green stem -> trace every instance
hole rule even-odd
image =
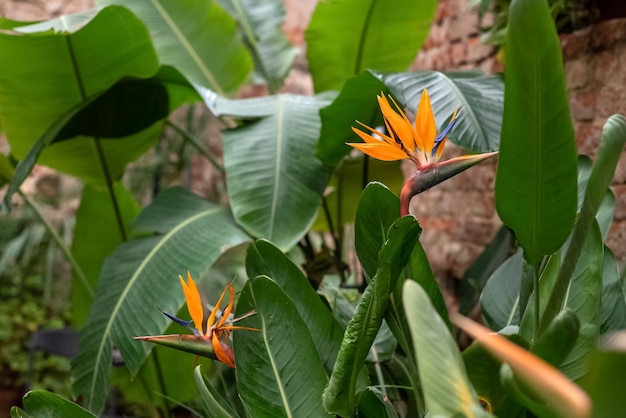
[[[122,241],[127,242],[128,238],[125,225],[114,189],[113,182],[108,166],[104,153],[100,139],[94,137],[94,141],[105,179],[106,186],[112,203],[118,227]]]
[[[158,357],[157,350],[152,350],[152,357],[154,364],[160,389],[162,394],[164,395],[163,399],[165,404],[166,414],[167,417],[172,417],[170,404],[168,399],[167,392],[165,384],[165,381]]]
[[[93,298],[94,294],[93,288],[82,269],[68,247],[65,244],[55,229],[44,216],[42,212],[39,209],[34,201],[20,190],[17,191],[24,201],[32,210],[51,236],[53,240],[59,247],[70,264],[74,272],[87,291],[90,297]]]
[[[187,141],[203,156],[219,171],[223,174],[225,172],[224,168],[220,165],[216,158],[209,153],[190,133],[168,120],[166,120],[165,124],[173,129],[182,136]]]
[[[534,267],[534,276],[533,280],[534,286],[535,304],[534,309],[535,319],[534,317],[535,322],[534,327],[534,337],[533,341],[537,341],[539,336],[540,322],[540,300],[539,279],[541,266],[538,262]]]

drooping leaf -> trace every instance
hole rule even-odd
[[[494,238],[465,273],[460,281],[459,290],[459,312],[464,315],[468,315],[475,307],[484,288],[488,280],[496,270],[510,255],[513,249],[513,237],[510,231],[506,227],[502,226]]]
[[[359,399],[358,410],[358,416],[362,418],[394,418],[398,417],[393,405],[388,396],[384,395],[377,387],[368,387],[361,395]]]
[[[566,240],[574,223],[576,212],[576,151],[574,134],[570,116],[561,56],[561,47],[546,1],[516,0],[510,6],[506,55],[505,98],[499,161],[496,179],[496,207],[501,220],[514,231],[518,243],[524,250],[525,256],[531,265],[535,265],[542,256],[554,253]]]
[[[238,390],[247,410],[253,417],[321,417],[328,416],[322,404],[322,391],[327,382],[327,376],[308,329],[298,312],[294,304],[278,285],[263,275],[250,280],[242,292],[238,304],[238,312],[247,312],[256,309],[256,314],[241,321],[241,325],[255,328],[260,331],[234,331],[234,344]]]
[[[235,412],[231,410],[227,403],[207,380],[202,372],[201,366],[197,366],[194,370],[194,378],[199,390],[202,403],[204,407],[205,416],[209,418],[231,418],[236,416]]]
[[[612,191],[608,189],[596,213],[596,218],[602,232],[603,241],[606,241],[612,222],[615,209],[615,196]],[[592,160],[587,155],[579,155],[578,160],[578,212],[582,209],[583,204],[586,193],[590,175],[591,175],[593,164]]]
[[[142,22],[124,7],[109,7],[99,11],[91,20],[91,15],[83,15],[84,22],[79,26],[65,27],[63,32],[24,33],[19,35],[7,33],[0,34],[0,61],[14,63],[3,71],[0,77],[0,111],[8,141],[16,158],[23,159],[42,135],[50,135],[50,142],[56,134],[49,132],[52,128],[60,129],[65,123],[54,126],[63,116],[70,117],[72,109],[78,111],[82,104],[108,89],[123,78],[150,78],[158,71],[158,61],[149,34]],[[45,149],[38,162],[77,176],[88,181],[103,183],[101,160],[93,141],[82,138],[75,138]],[[105,157],[112,177],[119,178],[126,164],[147,149],[155,139],[158,130],[149,129],[118,143],[102,143],[102,152]],[[60,20],[37,25],[37,30],[45,30],[69,19]],[[19,29],[24,32],[30,27],[26,26]]]
[[[223,94],[233,92],[246,81],[252,69],[252,60],[237,33],[236,23],[220,5],[213,1],[195,0],[97,0],[96,5],[101,6],[115,4],[123,5],[131,10],[144,22],[152,34],[152,40],[161,63],[171,65],[177,69],[192,82]]]
[[[74,326],[78,329],[83,326],[93,302],[95,290],[105,258],[112,254],[115,249],[123,242],[131,223],[140,212],[140,208],[130,192],[120,183],[116,182],[114,186],[115,196],[124,224],[119,226],[115,213],[113,203],[107,191],[98,189],[87,184],[83,188],[81,202],[76,214],[76,222],[72,244],[72,252],[89,281],[88,285],[79,281],[77,275],[73,276],[72,291],[72,301]]]
[[[284,254],[270,242],[263,240],[258,240],[249,246],[246,259],[246,269],[248,276],[252,278],[263,275],[271,278],[285,293],[294,303],[300,315],[307,327],[313,339],[316,348],[328,374],[332,371],[341,343],[344,330],[313,289],[300,269]]]
[[[596,160],[589,179],[585,197],[582,208],[573,231],[567,251],[563,260],[561,270],[551,293],[549,302],[541,320],[540,330],[544,329],[562,306],[572,275],[577,264],[588,235],[594,225],[596,216],[608,189],[620,156],[626,142],[626,118],[620,115],[614,115],[608,119],[604,127],[601,141]]]
[[[600,334],[626,329],[626,295],[621,284],[618,266],[612,251],[606,245],[604,248],[604,255],[602,280],[601,313],[600,311],[601,323]]]
[[[149,344],[132,341],[132,336],[162,334],[170,321],[155,308],[160,308],[167,312],[177,312],[184,300],[177,276],[189,270],[195,277],[203,277],[220,254],[227,249],[248,240],[247,236],[237,227],[225,209],[211,204],[180,188],[172,188],[161,193],[154,202],[143,211],[133,226],[137,231],[152,232],[156,236],[134,239],[120,246],[104,264],[96,293],[96,298],[86,326],[81,332],[81,354],[73,361],[74,385],[75,391],[83,396],[85,405],[92,411],[101,411],[107,391],[107,380],[110,369],[112,343],[119,349],[131,373],[136,372],[153,346]]]
[[[95,416],[85,409],[78,405],[55,394],[44,390],[34,390],[27,393],[23,399],[24,408],[28,415],[33,417],[40,418],[74,417],[79,418],[95,418]],[[20,413],[16,416],[22,416]]]
[[[428,0],[417,2],[406,0],[399,1],[391,7],[383,3],[372,0],[363,1],[355,0],[340,0],[333,2],[322,2],[318,3],[305,34],[307,46],[307,56],[316,92],[340,89],[347,78],[368,69],[375,69],[383,71],[404,71],[414,59],[426,38],[438,3],[434,0]]]
[[[373,127],[382,125],[382,117],[376,99],[376,95],[392,93],[396,97],[399,104],[406,105],[411,112],[415,112],[423,89],[428,89],[438,127],[445,126],[457,106],[463,107],[464,114],[447,138],[461,147],[474,152],[487,152],[497,150],[499,146],[501,122],[504,96],[504,85],[500,76],[488,76],[472,73],[463,77],[432,71],[397,73],[383,73],[367,71],[348,80],[333,103],[320,111],[323,123],[317,154],[326,165],[334,166],[351,151],[345,142],[354,142],[358,140],[350,128],[358,121]]]
[[[381,325],[388,304],[389,296],[393,290],[400,274],[407,262],[420,234],[421,229],[413,216],[407,216],[397,220],[389,229],[388,239],[380,250],[376,275],[372,279],[366,289],[353,317],[350,321],[345,332],[340,351],[328,385],[324,392],[324,405],[329,412],[345,416],[352,416],[355,410],[357,401],[356,384],[358,375]]]
[[[282,25],[285,18],[285,12],[282,2],[275,0],[217,0],[239,23],[247,46],[251,53],[255,64],[255,73],[267,82],[270,93],[275,93],[281,86],[290,69],[297,52],[292,46],[282,30]]]
[[[435,311],[428,296],[417,282],[406,281],[403,288],[403,294],[404,306],[415,349],[415,354],[426,405],[430,414],[434,416],[457,416],[490,417],[491,415],[482,408],[475,392],[469,381],[460,352],[454,339],[446,325]]]
[[[281,249],[286,250],[295,244],[309,228],[314,220],[321,203],[321,196],[329,177],[329,172],[315,156],[314,152],[320,128],[318,110],[329,102],[324,96],[311,97],[284,95],[242,100],[229,100],[216,97],[212,92],[202,91],[205,101],[214,114],[258,119],[241,127],[223,132],[224,146],[224,158],[230,203],[234,214],[239,223],[253,236],[270,240]]]

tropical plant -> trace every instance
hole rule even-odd
[[[24,409],[13,408],[13,416],[39,416],[43,407],[76,417],[101,413],[112,383],[138,399],[127,380],[139,382],[148,416],[198,398],[194,413],[204,416],[528,416],[589,416],[593,397],[595,412],[609,414],[621,403],[617,397],[603,399],[603,377],[623,356],[596,351],[599,335],[625,328],[623,286],[615,263],[603,243],[613,204],[607,189],[626,138],[626,119],[615,115],[607,123],[596,163],[577,159],[556,32],[545,1],[514,0],[510,13],[506,78],[475,73],[404,72],[425,39],[437,2],[401,0],[393,9],[374,1],[319,2],[306,33],[308,57],[316,95],[276,94],[295,54],[278,28],[285,14],[278,1],[106,1],[97,10],[30,25],[2,20],[0,56],[16,65],[0,75],[0,118],[18,164],[10,182],[6,202],[38,161],[80,178],[85,183],[70,257],[79,268],[73,287],[75,324],[82,326],[79,356],[73,361],[74,389],[86,410],[51,393],[34,391],[24,397]],[[514,233],[519,250],[493,273],[482,291],[481,308],[493,334],[459,314],[449,314],[419,239],[421,227],[407,209],[411,198],[501,148],[496,183],[496,206],[503,221]],[[214,204],[181,187],[166,188],[142,209],[120,180],[126,165],[155,144],[164,125],[175,126],[190,142],[201,143],[168,119],[174,108],[200,100],[228,127],[221,133],[229,206]],[[400,198],[376,179],[386,179],[402,188],[397,163],[380,163],[350,152],[359,135],[368,145],[356,145],[374,158],[415,160],[417,172],[403,186]],[[267,81],[269,96],[245,99],[227,98],[253,73]],[[446,139],[482,155],[437,162]],[[344,243],[353,223],[354,249],[363,271],[346,272]],[[207,375],[198,367],[191,379],[192,356],[170,346],[236,366],[234,370],[212,361]],[[456,326],[479,340],[461,354],[451,332]],[[226,309],[220,311],[223,294],[208,311],[200,295],[218,295],[225,283],[230,297]],[[125,369],[112,370],[113,350],[121,352]],[[186,270],[200,282],[196,285],[176,278]],[[191,327],[195,335],[173,337],[183,325]],[[354,136],[354,120],[369,128]],[[179,312],[186,299],[191,321]],[[363,293],[347,288],[349,283],[362,284]],[[245,318],[233,325],[232,311]]]

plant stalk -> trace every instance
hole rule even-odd
[[[221,173],[225,173],[224,169],[219,163],[216,158],[212,155],[188,132],[182,128],[170,121],[166,120],[165,124],[173,129],[182,136],[187,141],[203,156]]]

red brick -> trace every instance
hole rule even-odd
[[[490,56],[494,52],[494,48],[491,46],[482,44],[479,37],[475,36],[468,39],[468,51],[467,60],[472,63],[474,63],[484,59]]]
[[[462,39],[479,33],[479,29],[478,18],[477,14],[473,13],[466,12],[460,16],[450,21],[450,29],[448,35],[448,39],[451,41],[461,40]]]
[[[577,58],[589,51],[591,34],[591,28],[586,28],[575,32],[561,36],[561,42],[563,53],[563,59],[566,60]]]
[[[620,40],[626,39],[626,19],[614,19],[612,20],[608,20],[595,25],[591,33],[591,44],[594,49],[603,49],[609,47],[617,41]]]
[[[574,120],[581,121],[592,121],[595,116],[595,111],[597,103],[598,93],[595,91],[586,91],[588,92],[570,93],[570,106],[571,116]]]
[[[603,118],[607,118],[613,114],[622,112],[625,110],[626,102],[626,90],[624,84],[612,83],[607,83],[599,90],[596,112],[597,117]]]
[[[620,266],[623,268],[626,261],[626,222],[613,222],[608,235],[607,240],[607,245],[612,249],[617,260]]]
[[[588,122],[575,122],[574,124],[576,141],[579,153],[591,156],[596,156],[597,150],[601,136],[601,129],[593,124]]]
[[[623,69],[618,68],[619,59],[613,50],[608,50],[596,54],[591,61],[592,65],[594,78],[601,83],[606,83],[612,81],[619,82],[623,74]]]
[[[615,195],[616,200],[615,205],[614,222],[626,221],[626,185],[622,184],[623,185],[618,185],[612,186],[613,191]]]
[[[461,63],[465,63],[467,60],[467,43],[463,42],[452,43],[450,50],[451,62],[454,67],[458,67]]]
[[[626,153],[622,152],[617,166],[613,180],[614,185],[615,184],[625,184],[626,182]]]
[[[584,87],[587,83],[589,79],[589,68],[585,59],[577,59],[565,63],[566,82],[569,89],[573,89],[580,88]]]

